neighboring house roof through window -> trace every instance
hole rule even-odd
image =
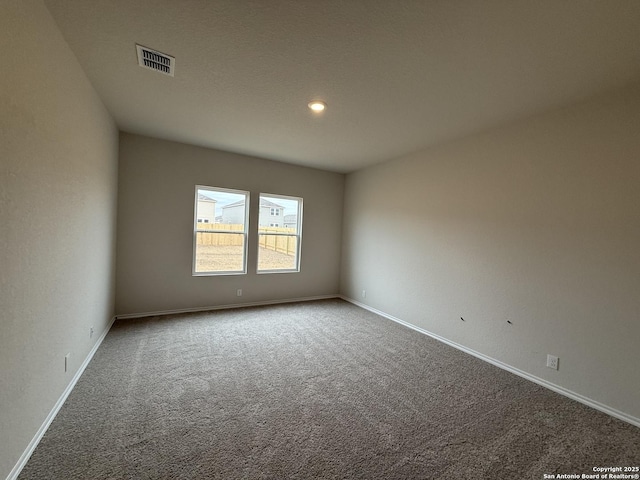
[[[260,206],[264,207],[281,208],[279,209],[285,208],[282,206],[262,198],[260,200]],[[244,201],[241,200],[227,205],[222,208],[225,208],[234,207],[244,205]]]

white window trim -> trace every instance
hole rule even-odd
[[[193,216],[194,220],[192,253],[192,276],[218,276],[243,275],[247,274],[248,248],[249,213],[250,205],[250,192],[248,191],[201,185],[195,185],[194,208],[194,212]],[[206,190],[216,192],[222,192],[239,194],[245,196],[245,210],[244,231],[216,230],[202,230],[197,228],[197,220],[198,190]],[[244,248],[243,255],[243,271],[222,271],[200,272],[196,272],[196,251],[197,233],[200,232],[232,234],[244,234],[244,239],[243,244]]]
[[[257,274],[292,273],[296,273],[300,272],[300,266],[301,262],[302,250],[303,198],[299,197],[279,194],[272,194],[263,192],[259,194],[259,198],[265,196],[275,198],[281,198],[285,200],[298,200],[297,221],[297,233],[271,232],[267,233],[270,235],[281,236],[290,236],[297,237],[297,249],[294,268],[290,269],[260,270],[259,267],[260,232],[259,219],[258,220],[257,256],[256,271]]]

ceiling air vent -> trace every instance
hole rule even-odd
[[[166,54],[136,44],[138,60],[139,65],[142,67],[154,70],[173,77],[175,68],[175,58]]]

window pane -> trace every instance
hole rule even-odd
[[[246,194],[228,190],[200,187],[197,191],[198,197],[196,217],[199,223],[237,225],[241,226],[240,230],[244,230],[244,226],[246,218]]]
[[[269,227],[275,226],[284,228],[283,232],[296,234],[298,231],[298,219],[300,204],[300,199],[293,197],[279,197],[264,195],[260,195],[259,232],[267,231],[265,229],[269,230]]]
[[[259,270],[288,270],[297,269],[298,236],[292,236],[270,235],[259,234],[258,267]],[[267,230],[277,230],[275,228]]]
[[[245,250],[244,241],[244,233],[236,234],[197,232],[196,237],[195,260],[195,272],[199,273],[208,272],[244,272],[244,254]]]
[[[194,238],[194,261],[193,272],[198,274],[241,273],[246,272],[246,248],[248,192],[212,187],[196,186],[196,197]]]
[[[258,260],[258,272],[265,271],[298,271],[301,241],[302,198],[276,195],[260,194],[260,200],[258,226],[259,239]]]

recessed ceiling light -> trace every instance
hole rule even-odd
[[[318,113],[324,111],[326,107],[326,103],[317,100],[309,103],[308,106],[311,110]]]

